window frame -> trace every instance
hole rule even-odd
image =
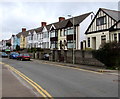
[[[98,17],[96,20],[96,25],[98,26],[105,25],[107,21],[107,20],[106,16],[100,16],[102,17]]]

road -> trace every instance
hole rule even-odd
[[[117,83],[118,77],[114,75],[112,75],[95,73],[95,72],[84,71],[70,68],[66,68],[64,67],[47,64],[34,62],[35,61],[21,61],[4,58],[2,61],[3,62],[10,65],[11,66],[18,70],[31,79],[43,88],[48,92],[54,97],[118,97],[118,81]]]

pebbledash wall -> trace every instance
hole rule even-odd
[[[36,59],[40,59],[40,61],[43,57],[44,53],[49,53],[50,55],[49,61],[61,62],[68,63],[72,63],[73,61],[73,53],[72,55],[73,51],[71,50],[44,50],[41,52],[31,53],[32,57],[32,58]],[[87,65],[96,66],[105,67],[105,65],[96,59],[94,57],[92,53],[92,51],[77,50],[75,50],[74,53],[75,60],[75,64]]]

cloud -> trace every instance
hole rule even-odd
[[[12,34],[16,34],[20,32],[22,27],[26,27],[28,31],[28,29],[36,28],[41,26],[41,22],[44,21],[46,21],[48,24],[59,21],[58,20],[58,17],[63,16],[67,18],[68,18],[67,15],[70,14],[74,16],[81,15],[79,14],[87,13],[92,11],[96,13],[99,8],[102,7],[111,9],[116,10],[117,10],[118,6],[116,6],[117,4],[117,2],[97,2],[93,3],[95,2],[33,2],[35,1],[29,2],[24,2],[18,1],[16,2],[4,2],[0,3],[0,20],[2,20],[2,22],[0,22],[0,26],[2,31],[1,30],[2,36],[1,38],[0,36],[0,40],[5,39],[9,39]]]

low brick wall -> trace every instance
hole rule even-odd
[[[51,61],[62,62],[69,63],[73,63],[73,51],[71,50],[49,50],[45,51],[45,50],[41,52],[31,53],[30,53],[32,57],[33,58],[38,59],[42,59],[42,58],[44,54],[44,53],[48,53],[50,56],[49,60]],[[75,64],[89,65],[96,66],[103,66],[105,65],[93,57],[92,51],[85,51],[79,50],[75,50],[74,53],[74,57],[75,61],[74,59]]]

